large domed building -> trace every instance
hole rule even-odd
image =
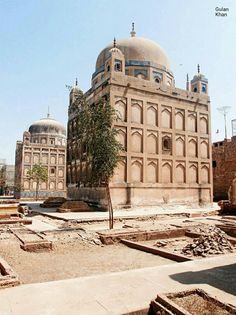
[[[50,196],[66,196],[66,131],[64,126],[53,118],[48,114],[46,118],[41,119],[32,123],[28,130],[23,133],[23,141],[17,141],[16,148],[15,171],[15,182],[16,190],[15,194],[17,198],[35,198],[36,181],[28,177],[28,171],[32,169],[33,165],[38,165],[40,164],[46,168],[48,173],[48,181],[40,183],[39,198],[46,198]]]
[[[114,124],[118,132],[118,138],[125,149],[121,154],[121,158],[110,185],[113,204],[117,206],[148,205],[154,205],[162,203],[212,203],[212,195],[210,113],[210,102],[208,94],[208,81],[204,75],[200,73],[200,66],[197,73],[190,82],[187,74],[186,89],[175,88],[174,76],[171,70],[170,61],[164,49],[152,40],[136,36],[134,27],[129,38],[117,40],[105,47],[98,55],[91,83],[91,88],[84,94],[84,98],[91,104],[95,104],[102,98],[108,100],[120,114],[120,120]],[[68,154],[67,169],[68,193],[71,198],[84,198],[100,202],[103,198],[101,191],[92,191],[88,188],[79,187],[81,178],[86,176],[86,168],[83,164],[83,155],[79,154],[79,140],[76,136],[76,123],[82,104],[83,94],[77,85],[71,89],[70,96],[68,126]]]

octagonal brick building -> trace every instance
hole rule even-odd
[[[149,39],[138,37],[133,29],[129,38],[117,40],[105,47],[98,55],[94,73],[92,74],[91,87],[84,95],[77,84],[73,87],[70,93],[68,116],[68,147],[67,170],[68,193],[71,198],[76,199],[83,198],[103,203],[104,197],[101,191],[92,191],[88,188],[80,187],[80,179],[86,171],[83,166],[78,154],[78,139],[76,135],[76,122],[81,106],[81,100],[84,96],[90,104],[96,104],[100,98],[108,99],[120,115],[120,120],[114,124],[118,132],[118,138],[125,149],[110,184],[112,200],[114,205],[118,207],[137,205],[153,205],[165,203],[212,203],[212,195],[210,100],[208,94],[208,80],[200,71],[200,66],[190,83],[187,75],[186,89],[180,89],[176,87],[168,56],[164,50],[156,43]]]
[[[40,184],[39,195],[38,193],[39,198],[56,197],[66,197],[66,131],[64,126],[53,118],[52,119],[48,113],[47,117],[34,122],[29,128],[28,131],[23,132],[23,141],[17,141],[16,145],[15,168],[15,184],[16,190],[14,195],[18,198],[34,198],[35,194],[36,182],[27,176],[28,171],[36,164],[36,165],[40,164],[46,168],[48,172],[48,181]]]

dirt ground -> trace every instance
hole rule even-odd
[[[143,241],[139,243],[149,246],[153,246],[162,249],[167,250],[172,252],[176,252],[180,254],[183,247],[187,245],[188,243],[192,241],[192,239],[188,237],[177,237],[179,238],[163,239],[159,240],[161,241],[155,240]],[[161,243],[166,243],[166,245],[161,245]],[[159,244],[160,242],[160,246]]]
[[[53,250],[48,252],[26,252],[20,248],[20,242],[9,230],[7,226],[0,226],[0,255],[13,269],[18,275],[21,283],[32,283],[66,279],[84,276],[142,268],[177,263],[170,260],[157,256],[133,249],[127,247],[121,244],[110,245],[106,246],[102,245],[96,232],[107,229],[108,222],[79,223],[71,221],[65,222],[61,220],[53,219],[40,215],[36,215],[31,218],[48,224],[56,229],[41,232],[42,237],[53,243]],[[148,219],[119,220],[115,222],[115,229],[123,231],[128,230],[164,230],[173,229],[175,225],[195,225],[196,232],[200,232],[201,228],[205,229],[203,222],[170,217],[163,220],[158,220],[152,218]],[[186,239],[181,239],[170,245],[174,251],[186,244]],[[211,219],[206,225],[215,223]],[[155,241],[150,241],[149,245],[154,245]]]
[[[157,219],[153,218],[145,219],[141,218],[133,219],[121,219],[115,220],[114,225],[114,229],[134,228],[141,229],[145,229],[152,230],[150,229],[160,230],[164,230],[173,228],[169,222],[177,222],[184,220],[181,218],[172,218],[166,215],[165,219]],[[60,229],[75,228],[79,228],[77,227],[83,228],[87,230],[100,231],[108,228],[109,224],[107,221],[93,222],[81,223],[77,223],[76,220],[66,221],[54,219],[41,215],[32,215],[32,219],[36,219],[51,225]]]
[[[233,312],[228,312],[226,309],[215,304],[208,300],[204,299],[200,296],[196,294],[192,294],[184,297],[171,299],[175,302],[175,303],[183,308],[193,315],[200,315],[198,314],[205,315],[231,315],[232,313]]]
[[[19,242],[15,241],[11,234],[9,238],[0,242],[0,254],[10,265],[19,276],[21,283],[31,283],[58,280],[105,273],[155,266],[174,263],[173,261],[139,251],[131,249],[123,245],[97,246],[99,245],[84,244],[79,241],[65,242],[55,242],[53,246],[53,251],[48,252],[32,253],[21,250]]]

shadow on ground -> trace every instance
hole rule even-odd
[[[236,264],[230,264],[232,265],[227,265],[213,268],[201,271],[193,272],[187,272],[170,275],[171,278],[183,284],[207,284],[217,288],[233,295],[236,295]]]

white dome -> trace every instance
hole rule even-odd
[[[126,61],[130,60],[141,61],[146,61],[163,67],[167,70],[171,69],[170,68],[170,63],[168,58],[163,48],[161,48],[158,44],[153,41],[149,39],[138,37],[130,37],[130,38],[119,40],[118,39],[116,43],[116,47],[121,50],[124,55]],[[101,51],[97,59],[96,66],[96,70],[97,70],[104,65],[106,60],[109,56],[109,52],[113,45],[114,44],[110,44]]]
[[[43,134],[60,135],[65,137],[66,136],[66,132],[65,128],[61,123],[50,117],[47,117],[34,122],[29,128],[29,132],[32,134]]]

